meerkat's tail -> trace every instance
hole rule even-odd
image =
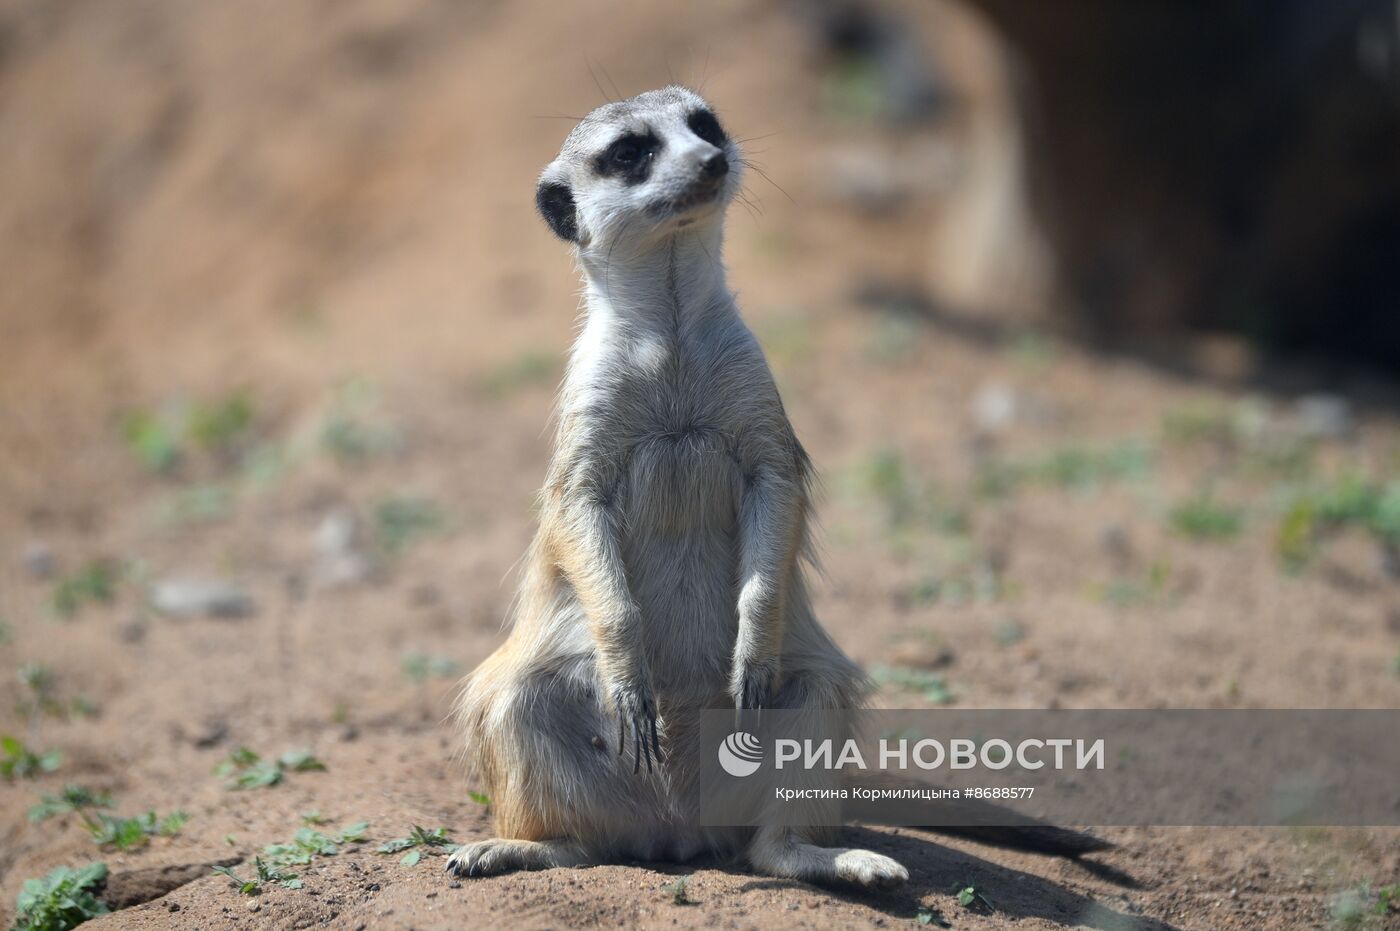
[[[1113,848],[1113,843],[1086,832],[1055,826],[996,804],[973,799],[945,800],[918,798],[902,801],[906,814],[900,823],[915,830],[961,837],[1000,847],[1074,859],[1086,854]],[[873,776],[862,776],[862,784],[887,789],[929,788],[925,783],[884,773]],[[867,823],[881,823],[876,811],[853,810],[852,815]]]

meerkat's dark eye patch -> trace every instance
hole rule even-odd
[[[537,187],[536,200],[537,208],[553,232],[562,239],[572,242],[578,242],[579,236],[576,205],[570,187],[560,182],[551,181],[542,183]]]
[[[654,157],[661,148],[661,140],[651,132],[643,134],[631,133],[619,137],[594,159],[594,167],[597,174],[604,177],[617,177],[629,185],[641,184],[649,177]]]
[[[722,148],[727,141],[727,136],[714,114],[708,110],[703,109],[692,112],[687,119],[687,125],[699,138],[712,145]]]

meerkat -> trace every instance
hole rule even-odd
[[[702,853],[741,854],[760,873],[814,882],[886,887],[908,879],[905,867],[879,852],[833,846],[838,828],[782,825],[720,829],[695,824],[706,794],[721,791],[699,779],[697,724],[705,709],[808,711],[825,722],[861,705],[868,681],[817,622],[805,583],[813,468],[786,414],[760,344],[741,318],[720,262],[725,209],[740,190],[744,161],[710,105],[690,89],[672,86],[601,106],[577,124],[538,180],[536,206],[553,233],[572,245],[583,277],[586,313],[560,389],[554,454],[540,499],[538,532],[526,556],[507,641],[465,679],[458,708],[469,753],[488,789],[499,837],[462,846],[447,863],[449,872],[469,876],[624,860],[688,860]]]

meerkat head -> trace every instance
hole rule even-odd
[[[739,189],[740,152],[704,99],[689,89],[674,85],[599,107],[582,120],[568,135],[557,158],[546,167],[537,186],[536,205],[551,229],[561,238],[585,248],[614,245],[622,239],[642,241],[721,223],[724,209]]]

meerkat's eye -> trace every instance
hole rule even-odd
[[[633,139],[625,138],[615,143],[610,152],[610,157],[616,164],[630,164],[641,158],[643,151],[641,145]]]
[[[620,176],[631,182],[643,180],[648,172],[651,158],[660,147],[660,141],[653,135],[631,133],[618,138],[595,159],[595,170],[602,176]]]
[[[699,138],[712,145],[722,148],[727,140],[727,136],[713,113],[708,110],[698,110],[689,115],[687,125]]]

